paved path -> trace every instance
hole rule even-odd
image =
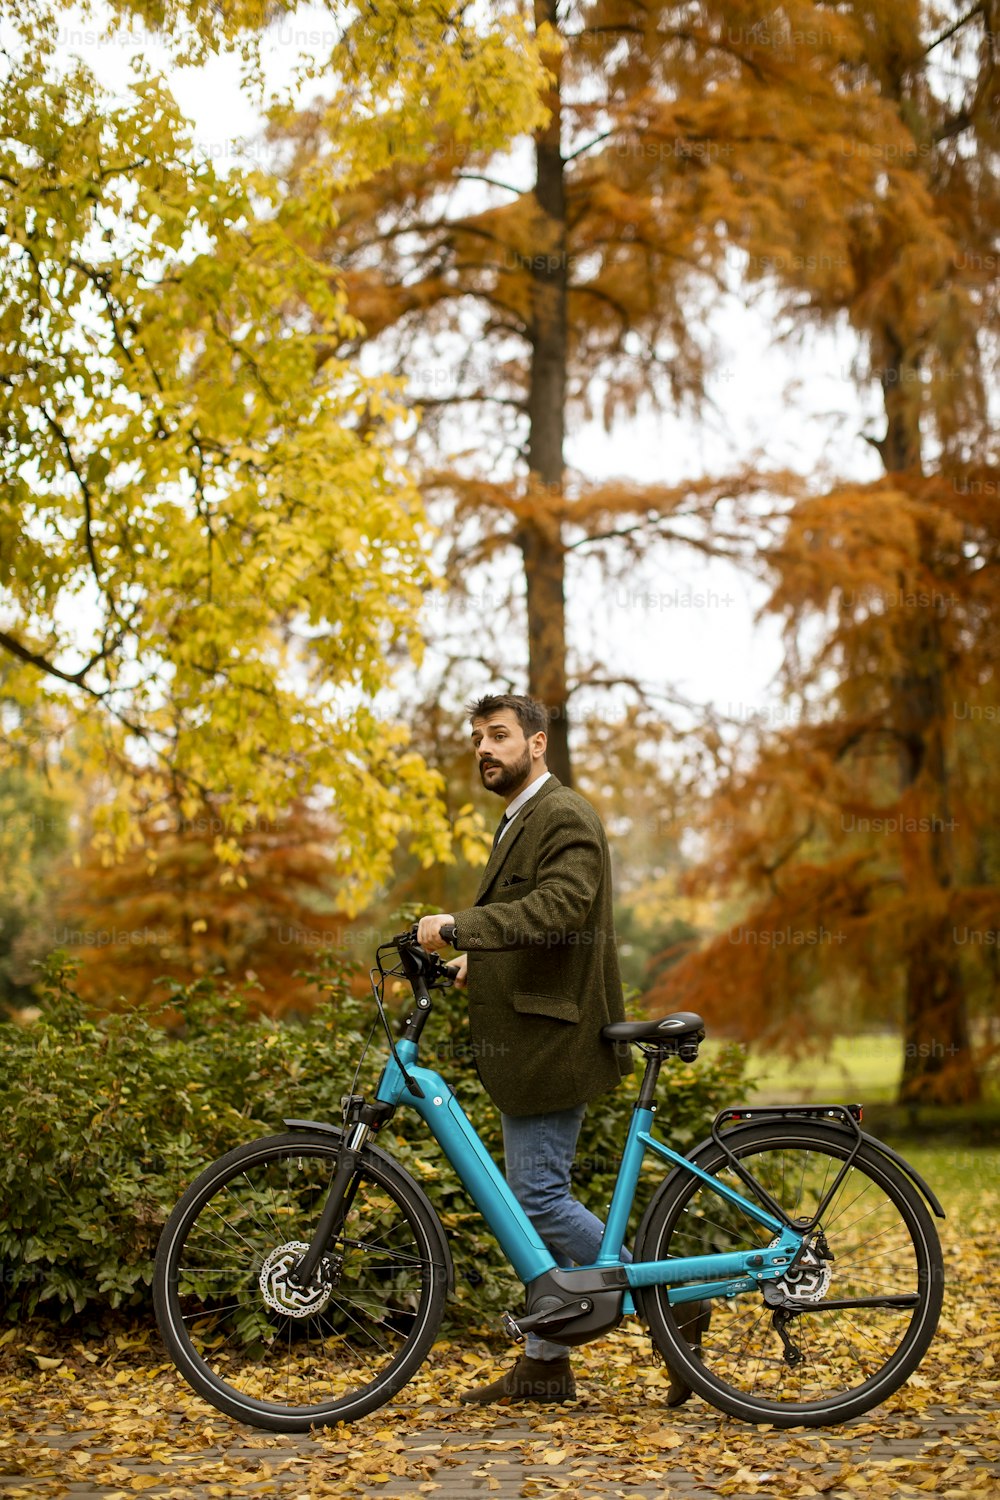
[[[361,1478],[351,1455],[351,1428],[294,1438],[241,1431],[195,1451],[170,1452],[168,1440],[153,1460],[119,1456],[101,1429],[30,1434],[21,1450],[20,1473],[0,1474],[0,1496],[123,1497],[141,1491],[152,1496],[207,1497],[267,1494],[299,1498],[340,1493],[417,1500],[426,1495],[451,1500],[559,1495],[692,1498],[809,1493],[829,1497],[910,1491],[914,1485],[951,1496],[1000,1496],[1000,1462],[982,1462],[996,1426],[996,1405],[983,1400],[957,1414],[942,1407],[930,1407],[917,1419],[906,1415],[876,1433],[866,1419],[836,1429],[769,1433],[765,1450],[756,1445],[753,1466],[740,1461],[740,1435],[761,1430],[723,1421],[705,1408],[688,1407],[680,1424],[674,1417],[660,1429],[666,1450],[652,1454],[643,1480],[632,1459],[627,1480],[615,1452],[614,1433],[630,1436],[620,1416],[607,1418],[607,1441],[596,1445],[593,1408],[532,1415],[501,1409],[477,1431],[469,1432],[467,1412],[460,1408],[397,1408],[400,1432],[392,1474]],[[650,1442],[649,1410],[632,1415]],[[78,1478],[65,1479],[65,1469],[74,1459],[82,1465]],[[895,1476],[899,1490],[883,1488]],[[964,1444],[978,1433],[963,1460]]]

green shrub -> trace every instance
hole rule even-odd
[[[245,997],[210,978],[173,989],[165,1004],[185,1019],[180,1034],[170,1034],[145,1010],[88,1017],[73,988],[74,965],[56,954],[46,968],[41,1018],[30,1026],[0,1025],[5,1084],[0,1108],[0,1306],[8,1319],[47,1311],[62,1318],[103,1307],[145,1309],[160,1227],[183,1189],[209,1162],[236,1144],[279,1129],[285,1116],[338,1120],[374,1015],[373,1001],[352,996],[349,972],[335,955],[327,955],[313,978],[329,999],[306,1021],[249,1019]],[[458,1298],[451,1311],[460,1326],[493,1327],[502,1307],[519,1305],[519,1285],[446,1161],[415,1115],[402,1108],[378,1138],[424,1186],[444,1221],[455,1256]],[[712,1115],[739,1092],[743,1055],[733,1048],[712,1063],[665,1067],[660,1093],[661,1133],[682,1149],[704,1134]],[[503,1159],[499,1118],[477,1081],[470,1061],[463,995],[452,991],[436,1000],[421,1059],[449,1079],[492,1154]],[[636,1087],[627,1086],[592,1106],[582,1132],[576,1169],[581,1199],[602,1215],[609,1198]],[[380,1028],[375,1033],[356,1087],[368,1091],[376,1080],[386,1046]],[[643,1197],[663,1175],[663,1166],[651,1163]]]

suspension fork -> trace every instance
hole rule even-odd
[[[311,1285],[320,1261],[331,1241],[341,1229],[358,1190],[362,1152],[371,1134],[372,1126],[366,1122],[356,1122],[345,1137],[338,1158],[337,1166],[320,1219],[307,1251],[288,1272],[287,1281],[294,1288],[305,1290]]]

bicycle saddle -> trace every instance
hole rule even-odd
[[[601,1035],[605,1040],[631,1042],[677,1040],[696,1035],[701,1039],[705,1033],[704,1022],[700,1016],[691,1012],[676,1012],[662,1018],[645,1021],[612,1023],[602,1028]]]

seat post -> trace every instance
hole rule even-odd
[[[662,1054],[658,1050],[646,1052],[647,1060],[644,1074],[635,1108],[653,1109],[659,1073],[662,1061]]]

